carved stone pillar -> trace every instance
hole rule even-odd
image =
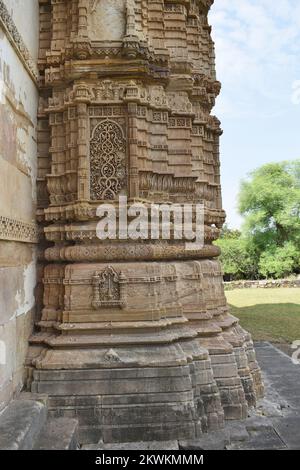
[[[51,17],[47,52],[41,44],[41,95],[45,103],[41,118],[50,128],[48,172],[38,185],[48,187],[49,199],[38,211],[49,246],[45,247],[44,306],[41,319],[31,340],[29,359],[32,391],[49,394],[50,414],[55,415],[73,415],[79,417],[82,442],[143,440],[194,439],[202,433],[222,427],[225,419],[246,417],[248,403],[252,406],[263,389],[251,339],[228,312],[218,260],[219,250],[214,243],[226,218],[222,209],[219,168],[219,137],[222,133],[219,121],[210,114],[221,85],[215,79],[213,45],[206,19],[213,0],[128,0],[88,0],[52,2],[43,0],[41,4],[41,28],[45,21],[45,10]],[[119,216],[118,196],[128,196],[128,204],[142,200],[148,208],[154,203],[204,203],[204,246],[187,251],[183,240],[130,240],[123,237],[102,241],[96,236],[97,208],[102,203],[113,204]],[[54,43],[63,10],[67,14],[64,43]]]

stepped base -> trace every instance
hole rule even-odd
[[[246,419],[249,405],[253,406],[256,401],[254,386],[260,387],[259,371],[251,346],[251,338],[238,328],[238,321],[227,313],[219,262],[205,259],[200,261],[141,262],[69,264],[52,264],[45,268],[45,306],[39,326],[40,332],[31,338],[31,348],[28,361],[32,392],[48,394],[51,417],[75,417],[79,419],[80,442],[97,442],[101,439],[106,443],[135,441],[192,440],[207,432],[223,429],[224,419]]]
[[[49,412],[51,417],[76,416],[79,421],[81,442],[97,442],[101,439],[105,442],[164,440],[166,435],[170,439],[192,439],[200,436],[203,431],[224,427],[224,418],[217,387],[214,380],[207,351],[200,347],[197,341],[193,340],[174,345],[121,348],[116,346],[112,349],[54,351],[50,350],[45,353],[43,358],[36,361],[36,368],[33,372],[32,392],[49,394]]]

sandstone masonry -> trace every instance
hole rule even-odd
[[[223,428],[225,419],[242,419],[263,393],[263,386],[251,339],[229,312],[224,293],[218,248],[212,244],[218,237],[225,219],[221,198],[219,153],[220,121],[210,113],[221,88],[215,74],[214,47],[207,17],[213,0],[39,0],[40,23],[38,68],[39,74],[37,201],[37,217],[42,233],[39,246],[37,309],[41,314],[31,339],[27,362],[27,387],[33,392],[48,395],[51,416],[78,417],[81,442],[115,442],[195,439],[203,433]],[[100,241],[96,236],[97,208],[101,202],[116,204],[120,195],[127,195],[128,203],[143,202],[147,207],[154,203],[203,203],[205,210],[204,246],[188,252],[182,240]]]

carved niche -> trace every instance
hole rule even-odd
[[[98,41],[119,41],[124,38],[126,29],[126,0],[90,0],[88,27],[89,36],[91,40]]]
[[[92,305],[94,309],[99,309],[105,307],[117,307],[121,308],[125,306],[125,302],[121,288],[121,283],[123,279],[122,275],[117,273],[112,266],[108,266],[101,272],[96,272],[94,276],[92,281],[93,285],[93,296]]]
[[[107,118],[98,123],[94,128],[92,132],[90,144],[90,176],[91,200],[115,200],[126,186],[126,139],[122,127],[115,121]]]

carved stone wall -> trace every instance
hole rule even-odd
[[[32,332],[34,316],[36,273],[36,245],[38,241],[39,230],[35,220],[36,202],[35,186],[37,153],[36,144],[36,135],[38,90],[37,86],[38,74],[37,64],[38,38],[36,34],[38,27],[38,3],[34,0],[26,0],[26,11],[20,12],[20,2],[15,0],[0,0],[0,183],[0,350],[5,353],[0,355],[0,411],[14,395],[18,393],[24,384],[24,364],[28,347],[28,339]],[[25,15],[28,21],[23,21]],[[27,28],[30,21],[31,28]]]
[[[263,389],[250,336],[239,327],[238,320],[229,314],[223,289],[218,248],[213,245],[225,220],[221,199],[219,154],[220,122],[211,113],[221,86],[215,77],[214,48],[207,16],[213,0],[128,0],[123,2],[95,0],[40,0],[40,91],[38,137],[38,219],[44,230],[45,239],[44,304],[36,333],[32,336],[28,365],[28,385],[33,391],[48,394],[51,414],[73,414],[80,418],[81,441],[115,441],[195,438],[204,432],[222,427],[225,419],[245,418],[249,406],[254,406]],[[135,242],[128,240],[101,241],[96,237],[97,207],[102,202],[115,202],[120,194],[128,195],[128,202],[143,200],[146,205],[154,202],[204,204],[204,246],[188,253],[183,242],[174,240]]]

